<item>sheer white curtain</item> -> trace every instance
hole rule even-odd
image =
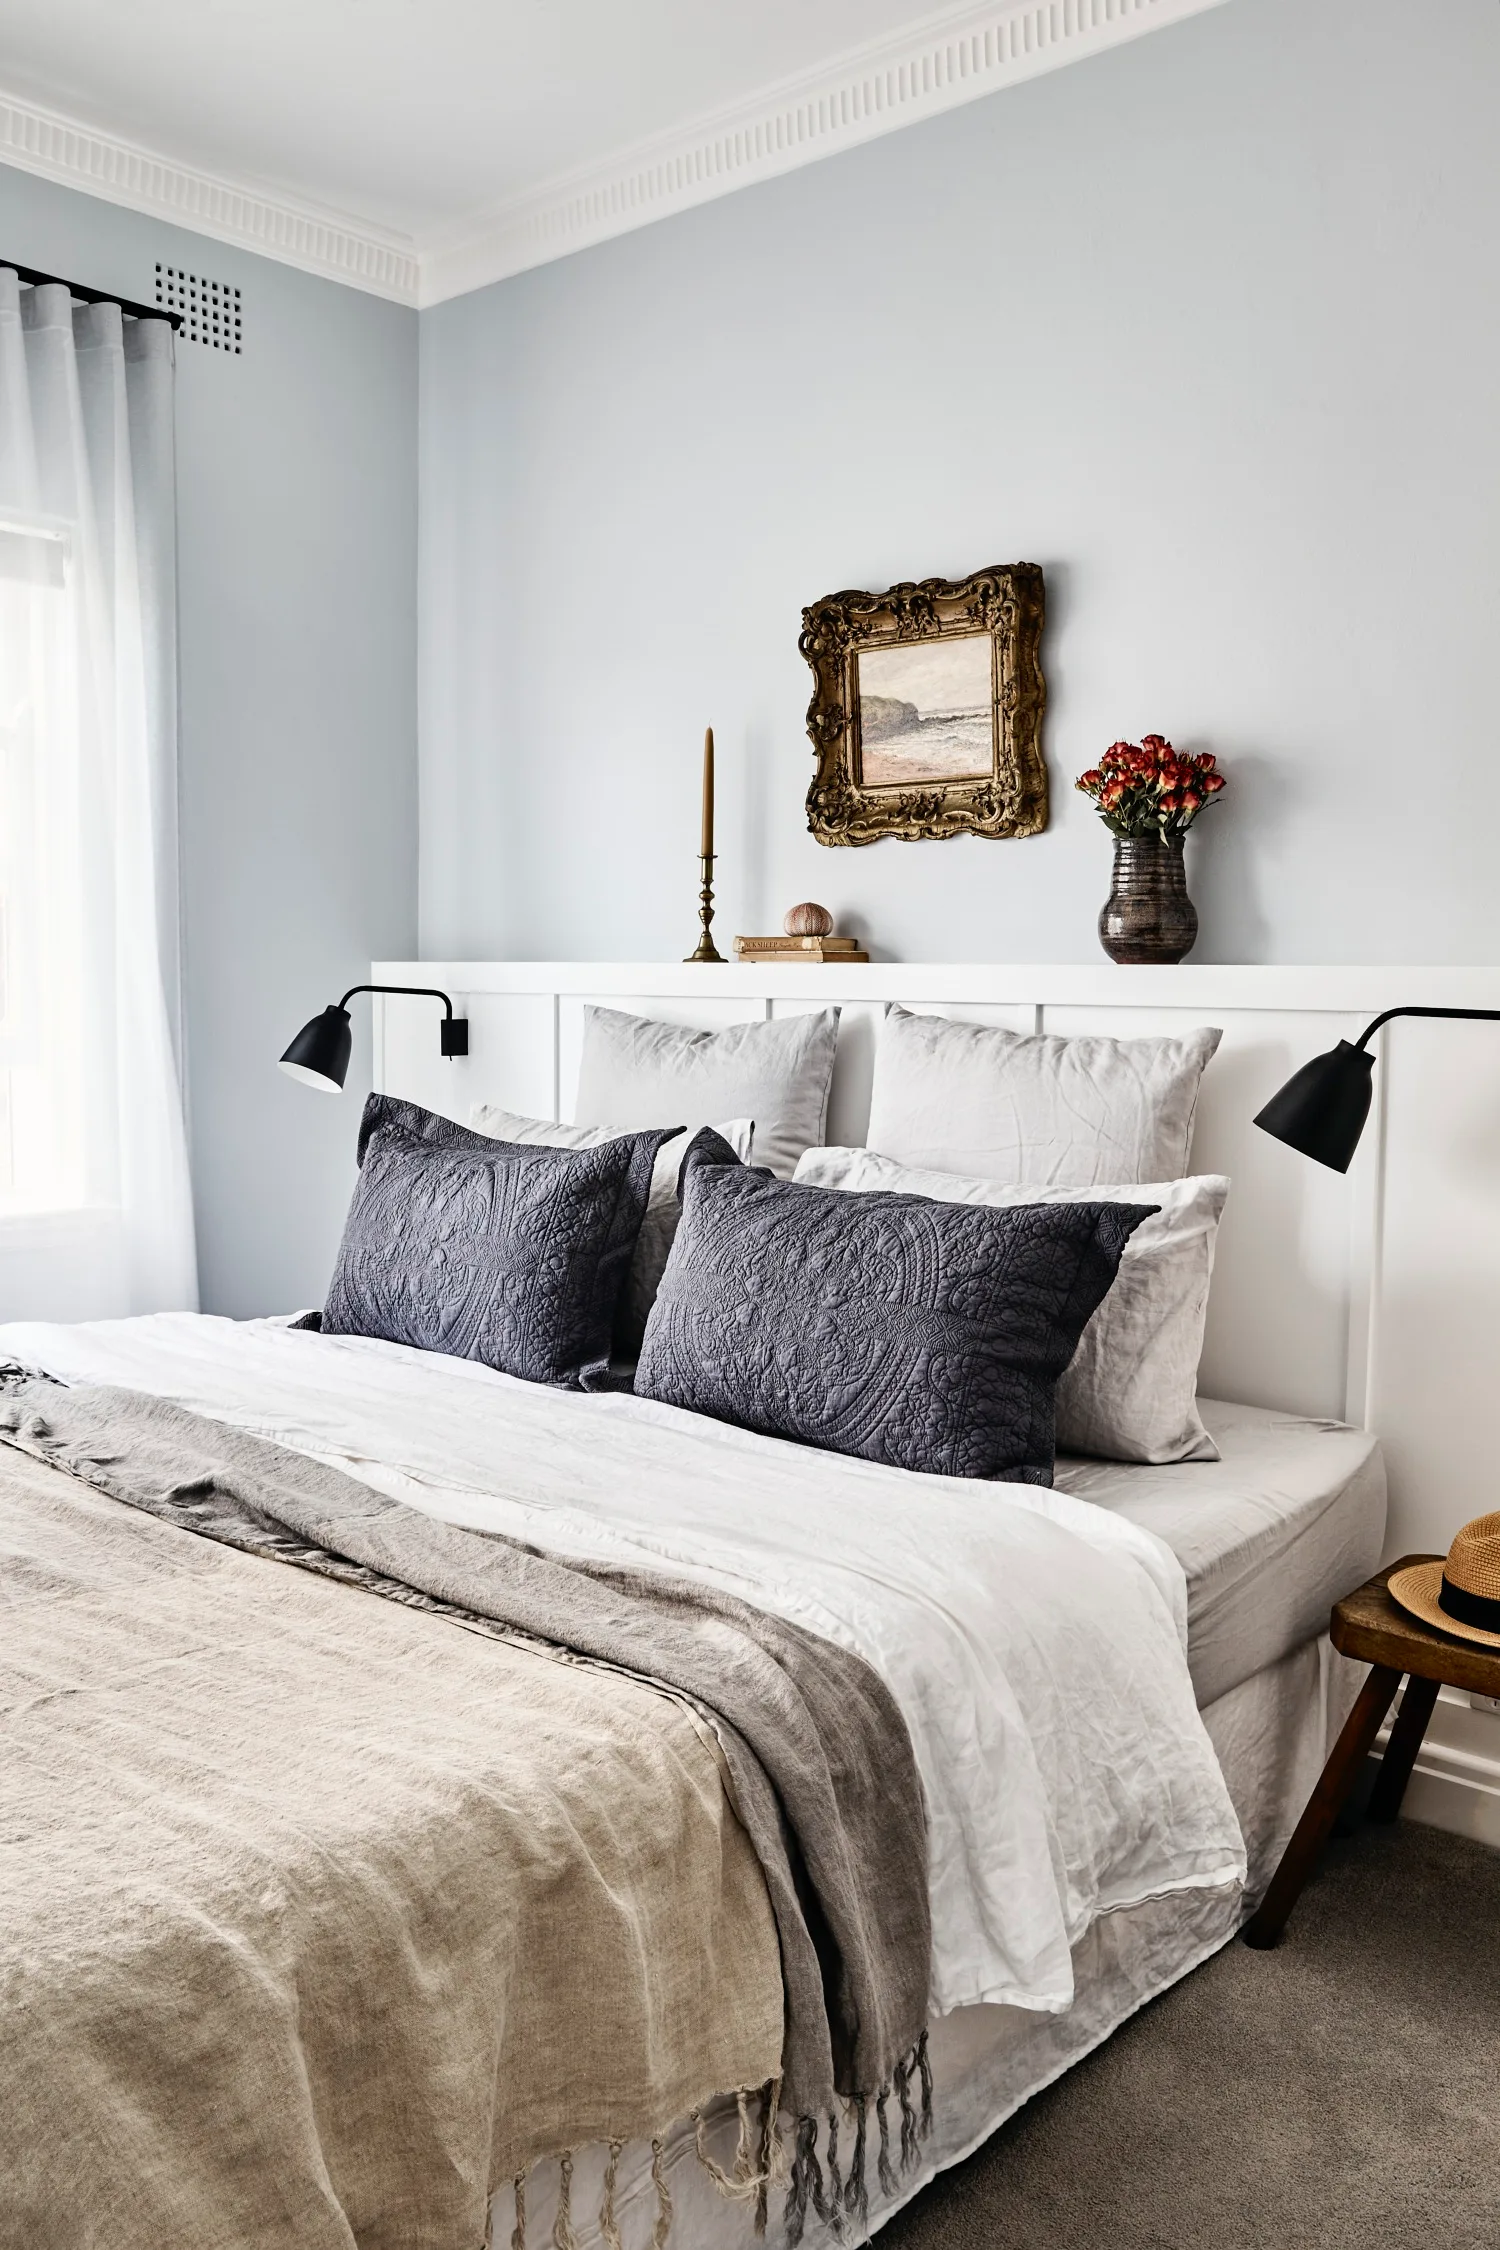
[[[89,1318],[196,1305],[193,1225],[179,1071],[175,731],[175,568],[172,331],[164,321],[124,318],[115,304],[76,308],[62,285],[25,286],[0,267],[0,1317]]]

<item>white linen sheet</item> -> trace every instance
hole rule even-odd
[[[327,1338],[268,1323],[168,1314],[70,1327],[0,1326],[0,1354],[69,1382],[111,1383],[150,1392],[320,1459],[437,1518],[572,1553],[698,1576],[858,1651],[883,1675],[904,1713],[927,1798],[930,1821],[934,2013],[982,2002],[1059,2013],[1074,2000],[1073,1952],[1098,1917],[1171,1893],[1233,1889],[1246,1875],[1241,1831],[1187,1674],[1185,1574],[1166,1544],[1127,1520],[1056,1490],[918,1475],[768,1439],[629,1395],[589,1396],[520,1383],[473,1363],[362,1339]]]
[[[1178,1463],[1163,1467],[1059,1457],[1054,1475],[1060,1488],[1136,1523],[1168,1543],[1186,1572],[1189,1610],[1189,1665],[1200,1709],[1326,1630],[1333,1603],[1377,1569],[1386,1535],[1386,1478],[1379,1442],[1373,1433],[1324,1419],[1201,1398],[1198,1408],[1221,1456],[1217,1461]]]

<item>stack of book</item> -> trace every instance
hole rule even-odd
[[[759,937],[736,936],[734,943],[736,958],[742,961],[792,961],[834,963],[867,962],[870,955],[852,938],[831,935],[801,936],[782,935]]]

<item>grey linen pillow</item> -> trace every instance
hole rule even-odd
[[[904,1166],[865,1148],[810,1149],[798,1163],[797,1180],[857,1192],[883,1190],[1007,1208],[1027,1202],[1146,1201],[1157,1207],[1126,1244],[1117,1279],[1090,1319],[1056,1390],[1057,1444],[1061,1451],[1139,1463],[1218,1460],[1218,1449],[1199,1415],[1196,1392],[1218,1225],[1231,1183],[1219,1175],[1113,1188],[1019,1187]]]
[[[646,1323],[675,1234],[680,1210],[677,1191],[684,1146],[675,1139],[658,1150],[647,1206],[616,1315],[615,1352],[621,1359],[634,1360],[638,1355]],[[614,1127],[564,1124],[511,1113],[494,1104],[474,1104],[469,1119],[474,1131],[514,1144],[577,1148],[596,1147],[614,1136]],[[754,1135],[753,1120],[737,1119],[718,1123],[714,1128],[742,1160],[750,1157]]]
[[[576,1106],[576,1123],[625,1130],[643,1129],[665,1116],[682,1119],[689,1134],[725,1118],[753,1118],[757,1157],[779,1176],[789,1179],[802,1150],[823,1140],[838,1031],[838,1009],[702,1031],[589,1005],[586,1013]]]
[[[1050,1484],[1054,1464],[1054,1388],[1147,1208],[1103,1201],[996,1208],[879,1192],[854,1194],[789,1182],[741,1165],[717,1136],[704,1131],[691,1143],[682,1168],[683,1217],[649,1322],[635,1382],[636,1393],[761,1432],[926,1473]]]
[[[625,1136],[579,1152],[502,1143],[407,1103],[373,1095],[367,1104],[358,1142],[360,1169],[321,1323],[323,1333],[369,1336],[471,1359],[534,1382],[589,1389],[606,1385],[615,1314],[646,1205],[657,1151],[672,1132],[657,1130]]]
[[[1223,1036],[1218,1028],[1202,1027],[1180,1039],[1125,1039],[1018,1034],[985,1025],[916,1014],[894,1005],[886,1015],[877,1043],[867,1147],[906,1164],[1013,1184],[1083,1187],[1173,1179],[1186,1174],[1201,1076]]]

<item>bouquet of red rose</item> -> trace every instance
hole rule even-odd
[[[1213,754],[1183,757],[1160,735],[1146,735],[1139,746],[1122,741],[1112,745],[1097,767],[1078,777],[1075,787],[1094,800],[1107,827],[1117,837],[1139,837],[1158,833],[1163,840],[1184,834],[1204,807],[1225,787],[1225,777],[1217,771]]]

